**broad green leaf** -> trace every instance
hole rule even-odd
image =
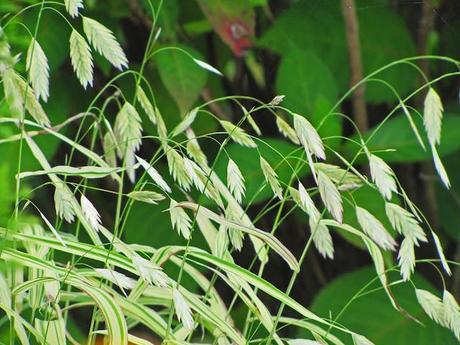
[[[369,141],[367,145],[369,151],[390,150],[395,151],[382,152],[378,155],[387,162],[410,162],[431,160],[432,158],[430,150],[424,151],[420,145],[406,117],[403,115],[391,119],[384,123],[375,133]],[[458,139],[458,128],[460,128],[460,116],[450,115],[444,116],[441,137],[441,143],[438,149],[439,155],[442,157],[460,149],[460,142]],[[347,158],[352,158],[360,148],[355,144],[349,141],[343,148]],[[422,134],[423,128],[422,120],[418,117],[413,117],[414,123]],[[364,142],[372,134],[378,125],[364,135]],[[427,147],[429,147],[426,137],[422,137]],[[365,157],[362,155],[360,162],[366,162]],[[359,141],[358,137],[354,135],[353,140]]]
[[[341,92],[348,89],[349,75],[347,42],[344,29],[344,25],[340,1],[334,0],[313,4],[307,0],[301,0],[294,4],[279,17],[275,23],[260,39],[259,45],[273,50],[283,56],[294,45],[303,49],[308,49],[315,53],[331,70],[338,83]],[[415,47],[410,35],[401,18],[397,14],[377,0],[362,0],[357,2],[357,9],[362,7],[366,10],[358,10],[362,56],[365,76],[386,64],[398,59],[415,55]],[[415,85],[416,74],[412,68],[407,66],[403,66],[394,68],[378,76],[393,85],[401,94],[405,94],[412,90]],[[393,101],[396,97],[383,86],[377,83],[369,83],[367,87],[367,99],[373,102]]]
[[[166,49],[157,53],[154,60],[157,66],[161,78],[165,86],[178,105],[182,115],[189,111],[200,95],[202,88],[206,85],[207,72],[202,68],[197,65],[189,55],[178,49]],[[185,50],[195,58],[203,60],[199,53],[188,47],[180,46],[180,48]]]
[[[158,26],[161,27],[162,33],[161,32],[162,37],[167,39],[174,40],[176,36],[177,32],[177,27],[176,29],[179,13],[180,7],[177,0],[169,0],[162,3],[162,6],[158,16]],[[147,7],[146,5],[146,10],[150,10]]]
[[[402,315],[391,307],[385,294],[382,290],[377,290],[354,299],[348,307],[336,321],[365,336],[376,344],[382,344],[405,345],[414,341],[417,345],[432,344],[458,344],[454,336],[448,331],[433,323],[425,314],[417,302],[413,287],[409,284],[400,284],[392,287],[395,298],[408,313],[422,322],[423,326]],[[373,268],[364,268],[341,276],[330,283],[315,297],[311,310],[322,316],[335,319],[346,304],[367,284],[374,280],[365,291],[370,291],[378,287],[378,280]],[[423,288],[433,291],[433,287],[424,279],[416,276],[414,282],[418,288]],[[351,343],[351,339],[333,331],[334,334],[347,344]],[[400,276],[396,273],[389,275],[392,280],[399,280]]]
[[[250,0],[251,5],[255,7],[258,6],[266,6],[268,2],[267,0]]]
[[[339,136],[341,133],[341,126],[342,118],[338,116],[331,116],[325,119],[324,118],[335,104],[338,99],[338,92],[335,79],[327,65],[325,65],[321,58],[311,51],[293,46],[283,53],[281,62],[277,74],[276,86],[277,94],[286,95],[283,103],[288,109],[304,116],[317,128],[322,136]],[[324,123],[320,122],[324,119]]]

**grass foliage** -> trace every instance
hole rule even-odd
[[[42,105],[51,97],[48,60],[37,38],[42,22],[39,15],[26,52],[11,51],[6,31],[15,16],[2,22],[0,34],[0,75],[4,98],[11,116],[0,118],[0,126],[15,125],[19,132],[2,141],[19,143],[21,155],[27,147],[41,168],[29,172],[19,163],[16,174],[15,208],[8,224],[2,224],[0,258],[5,268],[0,274],[0,323],[9,323],[10,344],[76,344],[80,335],[71,325],[79,309],[91,310],[91,320],[83,336],[91,344],[100,336],[113,345],[151,344],[131,331],[142,326],[166,344],[187,344],[198,341],[211,344],[344,344],[335,334],[346,334],[349,343],[360,345],[373,344],[367,338],[333,320],[320,317],[290,297],[300,270],[308,251],[316,250],[325,258],[334,260],[334,245],[331,232],[341,230],[363,242],[375,267],[375,276],[392,306],[400,313],[406,313],[391,291],[394,285],[409,284],[417,263],[414,248],[427,241],[436,247],[444,272],[450,275],[450,268],[435,232],[403,190],[396,175],[387,163],[367,146],[369,137],[354,141],[359,149],[353,160],[348,160],[328,145],[328,138],[320,136],[316,127],[304,117],[283,106],[283,95],[267,103],[242,96],[228,96],[210,101],[190,110],[175,128],[167,128],[155,95],[155,85],[147,84],[142,67],[160,50],[175,49],[208,73],[221,74],[216,68],[178,47],[157,47],[158,30],[153,27],[140,70],[131,70],[126,56],[114,33],[95,18],[83,17],[84,1],[65,0],[65,5],[44,1],[26,8],[24,13],[38,6],[40,14],[50,6],[72,26],[68,42],[71,63],[75,76],[85,89],[95,86],[93,61],[97,52],[121,72],[115,78],[97,89],[98,93],[89,107],[62,123],[50,123]],[[124,241],[124,233],[137,231],[125,225],[133,203],[147,203],[152,213],[167,212],[170,217],[170,232],[176,231],[183,239],[183,245],[153,247]],[[226,149],[231,141],[251,149],[259,156],[258,167],[265,180],[258,190],[270,189],[272,197],[258,215],[249,211],[244,174],[236,162],[229,157],[225,178],[216,174],[214,164],[218,157],[227,155]],[[448,188],[449,180],[436,150],[441,138],[443,106],[434,81],[430,81],[407,98],[400,99],[397,108],[405,109],[405,102],[428,89],[423,117],[426,132],[413,134],[428,140],[437,171]],[[298,160],[284,160],[289,168],[290,181],[280,180],[280,170],[260,155],[259,148],[263,143],[256,121],[264,121],[260,115],[275,117],[279,132],[298,148]],[[460,308],[448,290],[438,296],[412,285],[420,305],[434,321],[451,330],[460,339]],[[298,209],[308,217],[311,231],[300,256],[293,254],[276,236],[285,212]],[[356,205],[352,192],[365,186],[378,191],[384,203],[390,230],[364,205]],[[281,257],[292,274],[287,289],[282,291],[263,278],[264,270],[274,255]],[[253,107],[244,111],[236,124],[212,113],[212,104],[230,101],[240,106],[243,99],[252,103]],[[59,165],[51,165],[37,139],[41,135],[53,136],[69,149],[68,155],[59,159]],[[217,131],[196,135],[191,126],[203,115],[220,126]],[[249,238],[253,245],[254,265],[242,267],[234,261],[242,247],[252,245],[244,238]],[[52,190],[55,199],[38,201],[22,192],[24,183],[34,188]],[[280,332],[285,323],[306,331],[310,339],[285,339]],[[360,228],[344,221],[344,204],[352,205]],[[235,303],[243,303],[246,320],[242,326],[233,321]],[[134,96],[116,85],[116,80],[135,78]],[[208,157],[200,147],[210,140],[220,145],[215,157]],[[419,58],[409,58],[387,65],[364,79],[363,83],[396,64],[412,63]],[[70,138],[60,130],[71,123],[79,124],[78,136]],[[114,200],[115,208],[93,202],[97,193]],[[262,295],[280,302],[275,314],[265,306]],[[357,169],[354,162],[358,158],[368,160],[369,174]],[[271,210],[278,214],[269,228],[261,220]],[[389,270],[399,270],[402,279],[390,282],[386,275]],[[208,247],[195,247],[192,240],[200,232]],[[221,296],[221,283],[232,291],[231,303]],[[145,142],[154,143],[155,150],[147,155],[140,149]],[[155,126],[156,136],[142,135],[145,125]],[[300,170],[308,170],[314,178],[309,182],[299,177]],[[16,70],[17,61],[27,59],[27,71]],[[185,276],[199,288],[191,291],[184,283]],[[353,87],[330,111],[329,115],[354,91]],[[107,117],[109,105],[117,109],[115,118]],[[54,205],[55,215],[49,212],[44,202]],[[424,57],[431,60],[455,61],[440,57]],[[175,266],[174,274],[164,269],[166,265]],[[152,11],[154,24],[159,12]],[[158,206],[165,199],[168,207]],[[142,122],[144,112],[149,123]],[[290,308],[288,319],[284,307]],[[393,252],[398,264],[392,263]]]

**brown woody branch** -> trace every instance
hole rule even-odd
[[[351,86],[358,84],[363,78],[363,72],[361,56],[361,52],[359,34],[359,23],[356,13],[356,9],[354,0],[341,0],[342,8],[342,12],[344,17],[349,58],[349,63],[351,76],[350,81]],[[352,101],[354,114],[353,118],[358,128],[362,133],[368,130],[368,120],[365,99],[365,85],[360,85],[355,90]]]

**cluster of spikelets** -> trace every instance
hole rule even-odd
[[[289,250],[270,233],[258,229],[242,207],[246,192],[245,179],[237,164],[229,157],[225,184],[213,171],[191,127],[202,108],[192,109],[173,130],[168,131],[159,110],[139,82],[136,87],[136,102],[156,127],[162,153],[147,159],[136,154],[142,143],[142,121],[136,105],[123,100],[113,126],[103,118],[102,138],[103,158],[54,130],[39,101],[49,99],[49,68],[45,53],[37,41],[32,39],[26,56],[27,82],[13,69],[18,57],[12,56],[5,35],[0,31],[0,72],[6,99],[12,115],[27,125],[44,129],[87,157],[92,164],[84,167],[51,166],[28,132],[23,131],[21,135],[44,170],[19,173],[18,179],[47,174],[55,189],[54,199],[57,217],[69,223],[77,220],[90,236],[93,244],[82,243],[72,236],[59,232],[37,207],[38,212],[50,234],[38,225],[20,225],[18,231],[0,230],[2,236],[23,244],[25,251],[9,248],[3,249],[1,259],[29,268],[27,277],[18,271],[18,284],[12,291],[5,277],[0,275],[2,305],[14,322],[14,329],[22,344],[28,344],[28,331],[39,340],[54,344],[66,343],[65,319],[69,308],[80,303],[97,306],[101,313],[96,316],[96,322],[105,321],[106,329],[93,328],[94,333],[107,334],[112,344],[150,343],[129,334],[130,325],[142,324],[171,343],[185,344],[199,322],[222,344],[247,342],[229,318],[229,312],[211,282],[184,259],[181,253],[208,268],[212,266],[223,269],[225,273],[213,268],[214,274],[229,284],[260,320],[275,342],[284,343],[274,330],[277,325],[251,285],[273,297],[312,321],[350,334],[356,345],[372,344],[367,338],[318,317],[267,282],[233,263],[231,252],[242,248],[244,236],[249,236],[260,262],[267,262],[269,248],[280,255],[294,272],[299,271],[299,263]],[[334,258],[334,248],[330,228],[338,228],[361,238],[369,250],[379,278],[393,305],[398,308],[388,285],[382,251],[396,251],[403,280],[409,280],[416,264],[415,247],[428,239],[422,227],[419,213],[398,184],[394,173],[384,160],[369,151],[363,141],[362,149],[369,162],[370,179],[365,177],[340,155],[334,152],[346,167],[325,163],[326,151],[319,133],[306,118],[280,106],[284,96],[279,96],[261,107],[276,113],[276,123],[281,134],[303,149],[314,183],[310,189],[295,177],[289,186],[278,179],[277,169],[261,156],[259,165],[267,186],[279,200],[292,202],[308,215],[312,240],[319,253],[326,258]],[[73,191],[61,176],[76,176],[86,179],[111,177],[122,187],[124,173],[136,186],[126,197],[132,202],[144,202],[154,205],[168,197],[172,228],[189,241],[196,228],[203,232],[211,253],[190,246],[155,248],[124,243],[117,232],[106,229],[96,208],[81,189]],[[85,37],[74,29],[70,36],[70,59],[76,75],[84,88],[93,85],[93,62],[91,46],[119,70],[128,66],[126,56],[110,30],[95,20],[80,15],[83,0],[65,0],[65,8],[73,19],[81,18]],[[385,200],[385,213],[392,227],[402,238],[400,245],[376,217],[361,205],[354,205],[360,231],[343,222],[342,193],[359,188],[364,184],[377,189]],[[447,290],[442,300],[427,291],[416,289],[416,296],[422,307],[431,318],[460,336],[460,312],[458,304]],[[449,181],[436,150],[440,139],[443,106],[435,90],[430,87],[425,100],[424,122],[436,169],[445,185],[449,188]],[[161,267],[169,259],[193,278],[206,293],[203,297],[194,295],[164,273]],[[50,248],[80,257],[86,257],[103,263],[105,268],[85,270],[72,263],[65,267],[54,263]],[[220,119],[225,138],[222,148],[230,139],[241,146],[257,149],[257,141],[238,125]],[[319,344],[325,342],[341,344],[339,340],[316,324],[304,323],[304,327],[319,341],[301,339],[289,340],[290,344]],[[44,301],[50,304],[51,319],[37,320],[33,326],[19,315],[25,299],[33,309],[43,308]],[[172,188],[154,165],[164,154],[174,186],[184,192],[188,200],[179,202],[171,198]],[[169,307],[172,303],[180,325],[175,331],[171,330],[171,320],[147,305]],[[195,202],[188,193],[194,188],[216,203],[217,212]],[[259,136],[261,132],[252,116],[256,110],[243,110],[243,118]],[[449,275],[450,270],[436,234],[430,231],[444,268]],[[197,65],[213,73],[221,73],[201,60],[193,59]],[[404,198],[408,210],[393,202],[393,193]],[[185,143],[176,143],[173,138],[185,134]],[[412,126],[421,144],[425,148],[417,128]],[[144,183],[149,178],[157,190],[148,190],[152,183]],[[320,208],[315,196],[319,197],[325,208]],[[291,120],[282,117],[279,112],[290,115]],[[111,244],[109,249],[102,245],[105,240]],[[27,112],[35,121],[26,120]],[[400,105],[410,119],[405,105]]]

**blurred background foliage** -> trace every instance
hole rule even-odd
[[[340,0],[163,0],[158,25],[161,29],[154,57],[146,67],[145,75],[151,84],[156,101],[168,128],[172,129],[188,111],[197,104],[228,95],[248,95],[267,102],[277,95],[286,95],[283,105],[308,118],[319,130],[327,145],[351,160],[359,147],[342,136],[358,139],[354,127],[342,114],[354,117],[350,98],[343,100],[332,115],[326,116],[350,86],[350,67],[345,25]],[[425,326],[412,322],[392,309],[376,282],[370,260],[360,243],[335,231],[335,261],[325,260],[311,250],[292,296],[322,316],[329,317],[367,336],[378,344],[441,344],[456,343],[454,337],[424,317],[411,288],[395,288],[395,296],[410,313],[424,322]],[[458,261],[460,257],[460,138],[459,79],[446,78],[434,85],[442,99],[446,110],[439,151],[451,179],[452,190],[444,189],[431,169],[431,155],[420,147],[401,108],[374,135],[368,146],[392,164],[409,195],[425,212],[440,236],[448,258]],[[456,0],[356,0],[363,70],[366,75],[395,60],[420,54],[460,57],[460,3]],[[86,109],[98,90],[117,73],[104,59],[96,57],[95,86],[85,92],[72,72],[67,41],[71,30],[64,19],[48,9],[37,37],[49,60],[51,75],[50,101],[44,106],[53,126]],[[132,69],[139,70],[152,23],[147,4],[142,0],[86,0],[84,15],[95,18],[115,32],[127,53]],[[399,104],[395,92],[403,99],[421,85],[420,74],[415,67],[405,64],[390,68],[367,83],[365,97],[370,132]],[[152,212],[151,205],[134,203],[123,238],[128,242],[159,246],[184,242],[171,228],[168,213]],[[260,143],[260,153],[273,166],[277,166],[281,180],[287,182],[291,173],[286,164],[295,165],[298,149],[279,135],[273,117],[260,111],[254,119],[261,129],[267,144]],[[260,190],[264,180],[260,171],[256,152],[230,143],[225,151],[239,166],[246,180],[247,194],[244,203],[255,216],[273,195],[267,188]],[[1,142],[0,149],[0,219],[3,225],[9,220],[13,207],[18,144]],[[286,219],[277,234],[282,242],[296,254],[300,253],[308,236],[306,215],[294,211]],[[50,161],[63,164],[70,150],[51,136],[41,135],[36,140]],[[353,197],[384,222],[382,198],[373,190],[364,187],[354,192]],[[26,51],[31,37],[22,25],[10,25],[6,33],[15,53]],[[289,277],[278,257],[273,256],[263,276],[284,290]],[[442,288],[442,282],[436,270],[430,265],[421,265],[416,285],[431,290]],[[227,101],[214,105],[209,109],[220,118],[238,122],[244,111],[234,102]],[[48,207],[44,211],[54,215],[51,189],[29,190],[25,184],[21,193]],[[39,0],[0,0],[0,17],[4,19]],[[216,131],[218,126],[208,113],[200,113],[192,128],[198,135]],[[209,63],[224,73],[222,78],[206,72],[179,50],[160,50],[168,46],[181,47],[194,57]],[[454,70],[452,65],[437,62],[419,66],[431,79]],[[423,128],[420,116],[422,96],[414,96],[407,102],[418,127]],[[38,11],[37,7],[25,12],[17,21],[32,31]],[[124,77],[116,83],[128,96],[134,92],[134,79]],[[30,153],[25,152],[22,170],[37,170],[39,166]],[[251,246],[247,246],[237,258],[238,263],[248,266],[253,256]],[[460,271],[445,283],[460,298]],[[225,154],[216,161],[216,171],[224,178],[228,159]],[[212,159],[220,145],[209,138],[203,147]],[[93,202],[97,205],[113,205],[115,200],[109,193],[104,199],[99,192]],[[110,226],[113,216],[110,207],[100,207],[104,224]],[[433,246],[427,245],[419,249],[418,257],[435,257]],[[257,225],[268,231],[274,216],[269,212]],[[1,125],[0,139],[16,133],[16,128]],[[70,137],[75,137],[78,123],[63,128]],[[150,158],[153,146],[144,145],[140,154]],[[0,105],[0,116],[9,116],[5,102]],[[145,125],[144,135],[155,135],[153,126]],[[345,219],[353,223],[354,212],[345,210]],[[205,245],[199,234],[192,240],[196,246]],[[20,71],[25,69],[25,57],[17,64]],[[355,296],[367,284],[370,292]],[[115,116],[115,110],[108,107],[106,116]],[[102,188],[113,189],[106,181]],[[116,90],[106,90],[106,98]],[[89,138],[82,136],[80,142],[88,142]],[[81,326],[89,316],[82,315]],[[271,310],[276,311],[277,305],[269,305]],[[299,175],[309,179],[306,171]],[[353,296],[352,302],[340,313]],[[168,207],[160,203],[160,210]]]

